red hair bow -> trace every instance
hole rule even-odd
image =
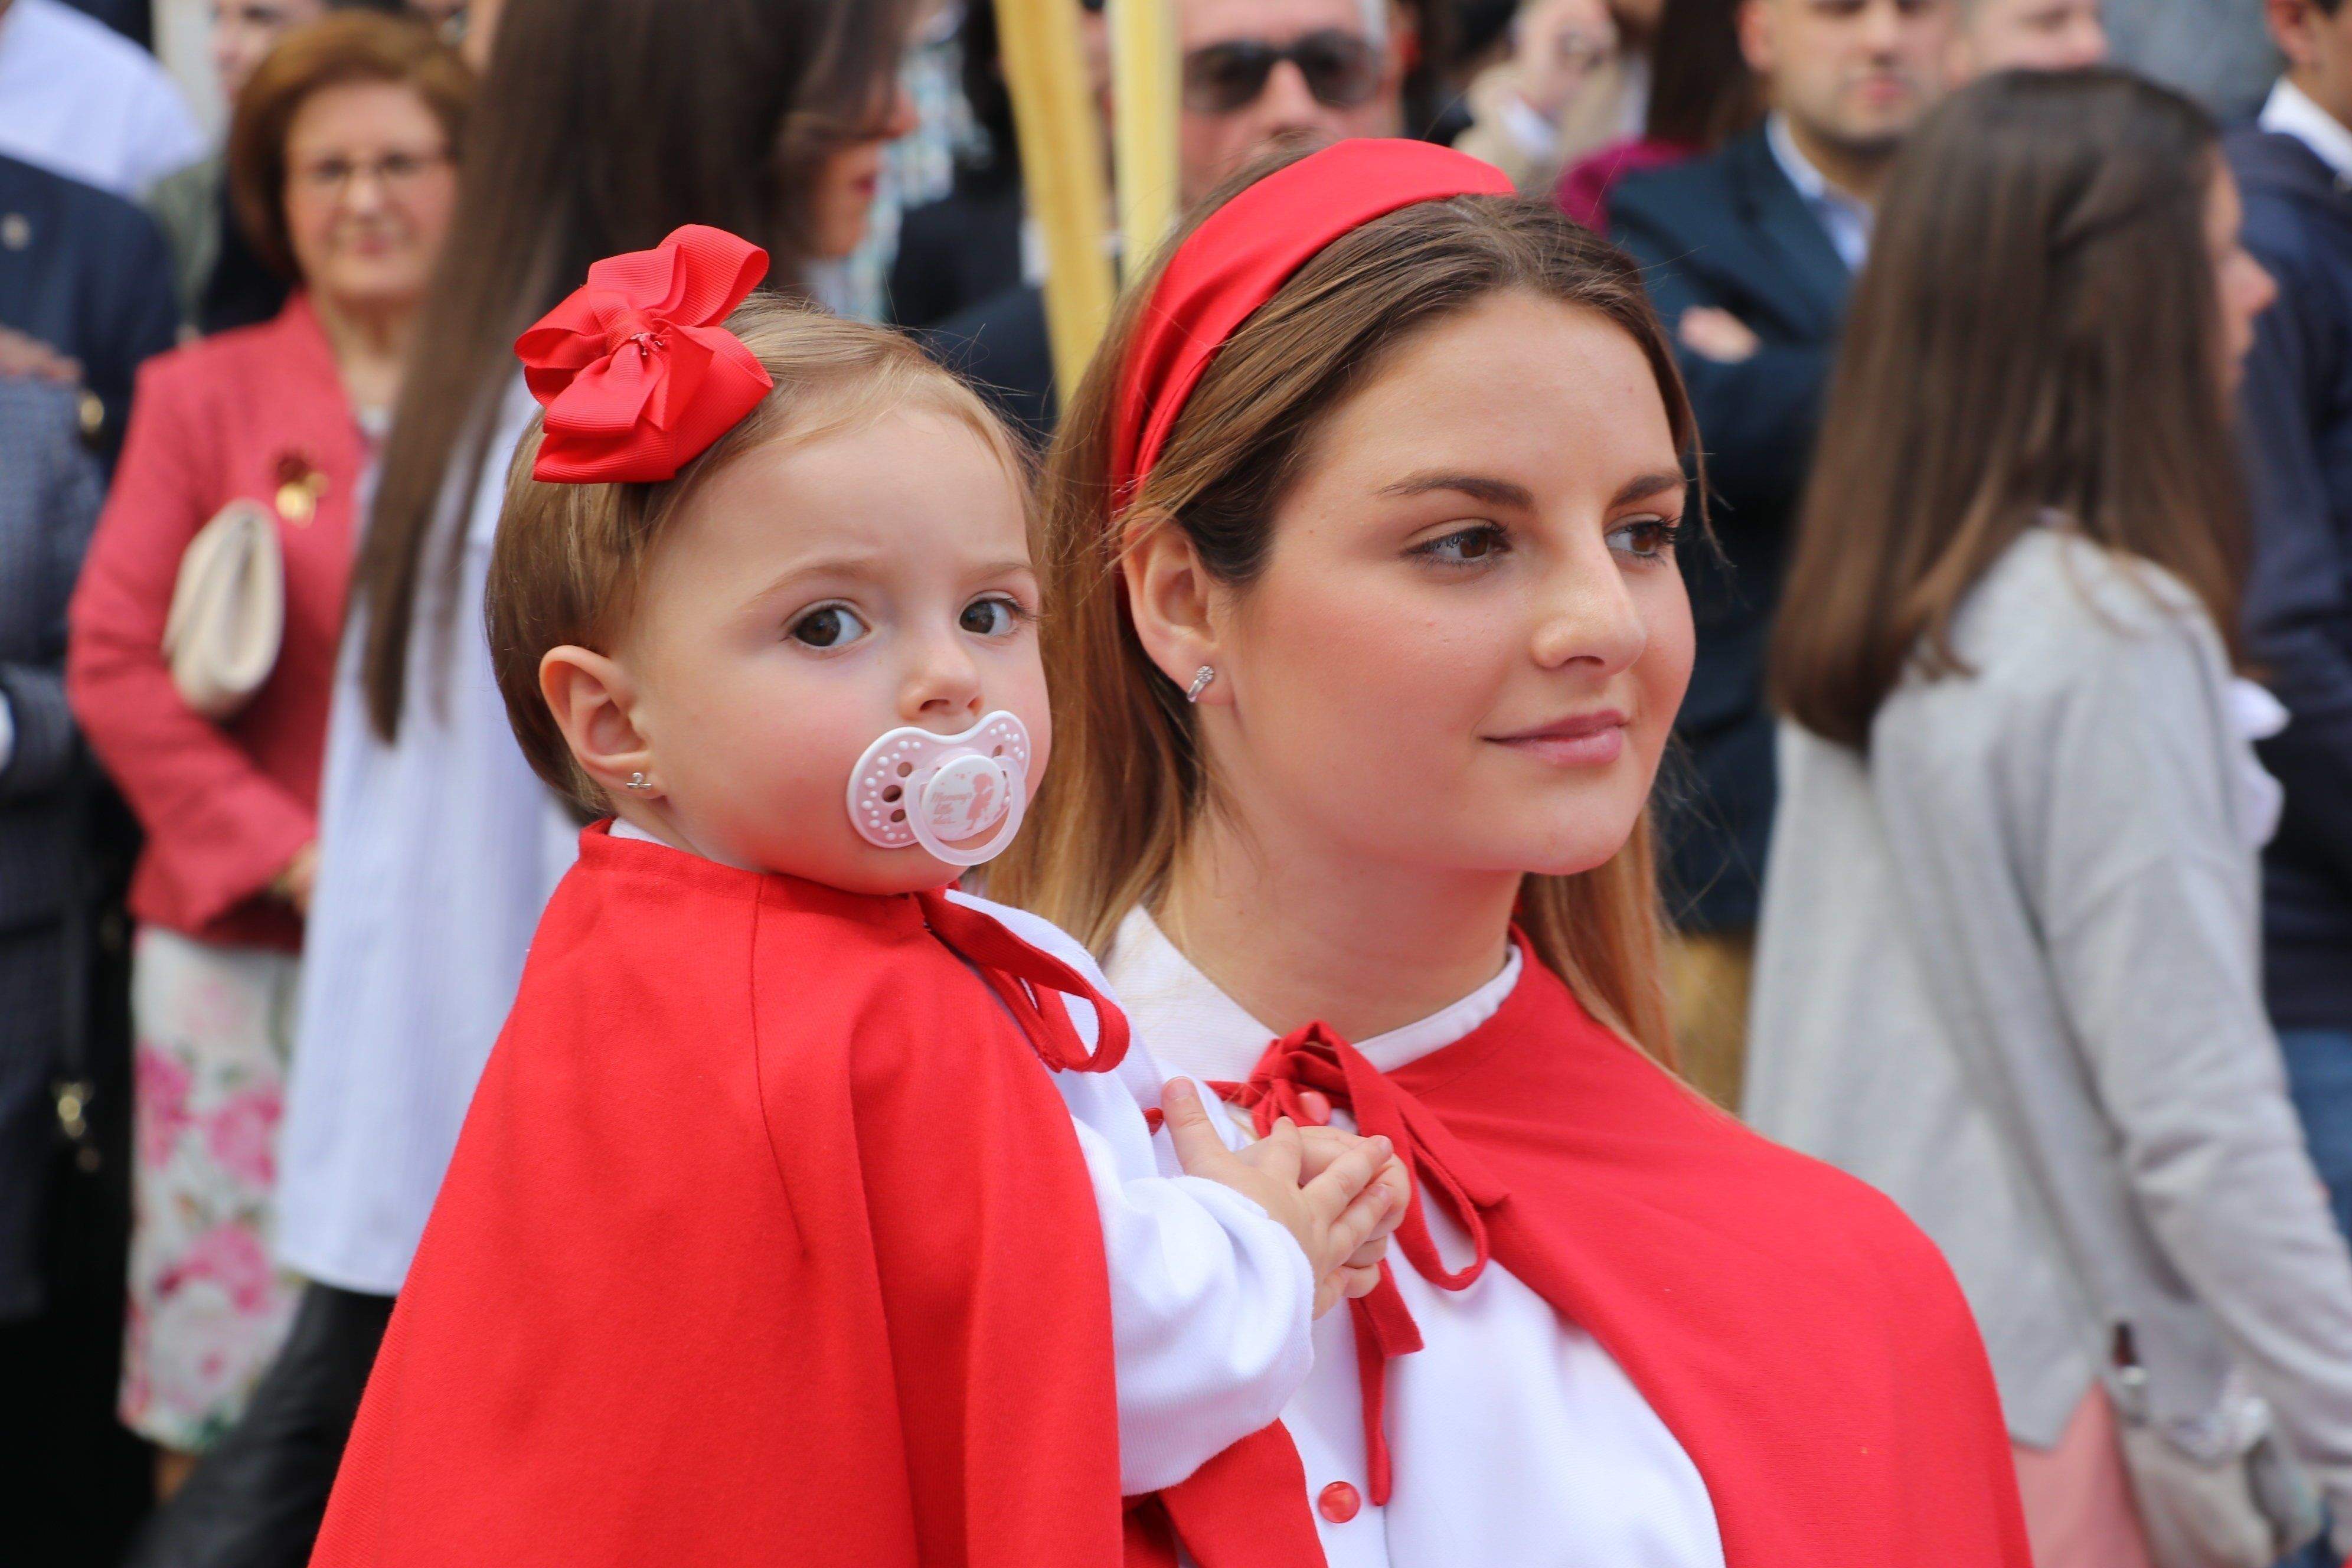
[[[586,283],[521,335],[515,343],[530,392],[545,408],[543,438],[532,471],[533,479],[554,482],[654,482],[668,479],[751,411],[773,384],[751,351],[721,324],[768,271],[768,253],[724,230],[691,224],[678,228],[656,248],[610,257],[591,266]]]

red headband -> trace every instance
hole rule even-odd
[[[586,283],[521,335],[516,344],[530,392],[545,407],[543,439],[532,469],[533,479],[555,482],[653,482],[668,479],[744,416],[773,384],[751,351],[721,324],[768,271],[768,253],[721,229],[691,224],[675,230],[657,248],[607,258],[592,265]]]
[[[1468,195],[1512,195],[1509,178],[1487,163],[1439,145],[1413,141],[1358,139],[1326,147],[1250,185],[1203,221],[1178,248],[1158,285],[1119,385],[1110,476],[1115,510],[1132,499],[1155,464],[1179,415],[1213,357],[1236,330],[1306,263],[1335,240],[1369,222],[1410,205]]]

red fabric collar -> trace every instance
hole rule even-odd
[[[1468,195],[1512,195],[1511,181],[1493,166],[1443,146],[1415,141],[1360,139],[1341,142],[1282,168],[1245,189],[1206,218],[1181,245],[1156,286],[1149,312],[1122,374],[1110,476],[1114,506],[1124,506],[1141,487],[1185,404],[1219,349],[1293,274],[1334,240],[1387,214],[1417,203]]]

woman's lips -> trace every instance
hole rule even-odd
[[[1555,766],[1566,768],[1601,766],[1613,763],[1623,753],[1627,719],[1624,714],[1612,710],[1579,717],[1508,736],[1490,737],[1496,742]]]

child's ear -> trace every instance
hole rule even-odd
[[[539,671],[541,694],[580,767],[612,798],[656,796],[663,792],[652,752],[630,716],[635,699],[634,682],[625,668],[610,658],[574,645],[551,647],[542,658]]]
[[[1129,526],[1121,562],[1132,619],[1141,646],[1156,666],[1181,689],[1192,689],[1201,669],[1219,668],[1222,660],[1212,601],[1213,582],[1188,537],[1171,521],[1146,519]],[[1231,681],[1211,683],[1199,700],[1204,703],[1225,699],[1232,689]]]

